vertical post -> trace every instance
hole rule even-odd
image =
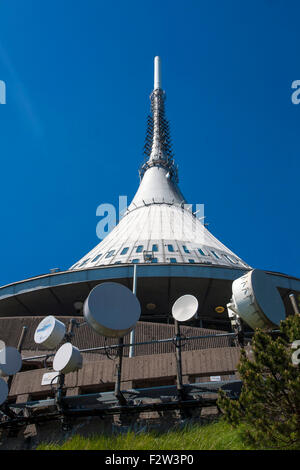
[[[68,329],[66,334],[65,337],[67,340],[67,341],[71,342],[71,340],[74,335],[74,328],[78,326],[77,320],[73,318],[69,320]]]
[[[23,326],[21,334],[19,340],[17,348],[17,349],[21,354],[23,344],[27,331],[27,327],[25,326]]]
[[[56,393],[56,402],[57,406],[60,411],[63,411],[62,399],[63,397],[63,389],[65,382],[65,376],[66,375],[61,372],[59,372],[58,379],[58,387]],[[77,322],[75,318],[71,318],[69,322],[67,332],[65,336],[65,340],[66,338],[69,343],[74,335],[73,329],[77,326]]]
[[[119,346],[117,350],[117,356],[115,372],[115,395],[118,400],[119,400],[120,404],[126,404],[126,401],[121,391],[121,382],[122,366],[123,352],[123,348],[124,338],[122,337],[123,338],[119,338],[119,342],[118,344]]]
[[[235,347],[239,347],[243,348],[244,346],[244,328],[240,318],[236,310],[235,309],[233,302],[231,300],[231,302],[227,304],[227,308],[228,314],[231,324],[232,330],[236,335],[234,338],[233,343]]]
[[[131,345],[129,349],[129,356],[130,358],[134,357],[135,353],[135,348],[133,345],[135,341],[135,329],[133,329],[130,333],[130,343]],[[133,271],[133,294],[137,295],[136,294],[137,278],[137,266],[138,265],[134,264]]]
[[[299,315],[300,314],[297,303],[295,297],[296,296],[292,293],[290,294],[289,295],[289,296],[294,312],[295,315]]]
[[[65,374],[64,374],[61,372],[59,372],[58,379],[58,388],[56,392],[56,403],[59,410],[60,411],[62,411],[63,407],[62,406],[62,398],[63,390],[65,379]]]
[[[177,388],[178,394],[180,398],[183,398],[183,392],[182,371],[182,364],[181,345],[181,341],[180,326],[179,322],[175,319],[175,325],[176,345],[175,343],[176,349],[176,354],[177,374]]]

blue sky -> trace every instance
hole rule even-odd
[[[300,78],[299,44],[300,40],[299,15],[300,3],[296,1],[262,0],[253,1],[209,0],[161,1],[45,0],[0,0],[0,77],[7,85],[7,105],[0,105],[1,211],[0,249],[1,253],[0,285],[48,272],[53,267],[67,268],[99,242],[96,235],[96,207],[103,202],[116,204],[119,194],[132,198],[138,186],[138,168],[141,163],[150,93],[153,85],[153,57],[158,54],[162,57],[163,86],[167,94],[167,115],[171,122],[171,131],[182,192],[190,203],[204,203],[209,230],[226,245],[253,267],[277,271],[300,277],[299,230],[299,187],[300,107],[291,103],[291,83]]]

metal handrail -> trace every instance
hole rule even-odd
[[[122,348],[134,346],[165,343],[174,342],[174,337],[168,338],[163,339],[132,343],[122,344]],[[185,336],[184,339],[187,340],[203,339],[221,337],[232,337],[238,335],[235,333],[223,333],[221,334],[194,336],[189,337]],[[109,345],[96,347],[92,348],[80,349],[80,353],[97,351],[111,349],[116,349],[120,347],[119,343],[114,345]],[[42,359],[46,357],[50,357],[55,355],[55,351],[54,353],[36,356],[26,357],[21,358],[23,361],[27,361],[37,359]]]
[[[175,337],[171,337],[173,338],[168,338],[148,341],[132,343],[127,343],[120,346],[123,348],[127,347],[145,345],[167,343],[174,342]],[[184,340],[186,341],[198,339],[218,338],[225,337],[235,337],[239,335],[236,333],[223,333],[219,334],[206,335],[194,336],[184,336]],[[110,349],[116,349],[120,347],[119,343],[118,344],[110,345],[102,346],[91,348],[80,349],[81,353],[98,351]],[[54,353],[46,354],[37,356],[25,357],[22,358],[23,361],[27,361],[37,359],[42,359],[51,357],[55,355],[55,351]],[[253,336],[256,332],[245,332],[243,336]],[[280,330],[273,330],[269,333],[280,333]]]

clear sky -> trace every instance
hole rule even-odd
[[[279,0],[183,0],[125,0],[106,1],[102,0],[0,0],[0,79],[6,82],[8,103],[0,105],[1,207],[0,249],[1,253],[0,285],[48,272],[54,266],[65,270],[98,243],[96,208],[101,203],[116,203],[119,195],[127,195],[130,201],[138,186],[138,168],[141,163],[150,95],[153,85],[153,57],[159,54],[162,59],[163,86],[167,94],[167,115],[170,120],[176,162],[179,166],[180,189],[190,203],[204,203],[209,230],[226,245],[253,267],[281,272],[300,277],[299,230],[299,189],[300,105],[291,104],[292,82],[300,78],[300,2]]]

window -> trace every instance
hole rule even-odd
[[[129,248],[130,247],[127,247],[123,248],[123,249],[120,254],[121,255],[123,255],[127,253]]]
[[[189,263],[195,263],[194,259],[189,259],[189,261],[188,259]]]
[[[137,254],[138,253],[142,252],[143,248],[143,245],[139,245],[136,250]]]
[[[112,257],[115,251],[116,250],[112,250],[108,252],[105,257],[106,258]]]
[[[157,244],[153,244],[152,247],[152,251],[154,252],[158,252],[158,245]]]
[[[174,250],[173,245],[170,244],[166,246],[168,246],[168,251],[170,252],[174,252]]]
[[[121,264],[121,261],[117,261],[113,264]]]
[[[158,258],[152,258],[151,263],[157,263],[158,262]]]
[[[173,263],[177,263],[177,262],[176,258],[170,258],[170,262]]]
[[[199,253],[204,256],[206,256],[203,250],[199,248],[198,249]]]
[[[139,259],[134,259],[133,258],[132,263],[139,263]]]
[[[80,267],[86,264],[89,260],[89,258],[85,260],[79,265]]]
[[[143,256],[145,262],[151,261],[153,257],[153,253],[152,251],[148,251],[144,250],[143,255]]]
[[[220,257],[215,253],[216,252],[211,250],[211,253],[217,258],[215,259],[220,259]]]
[[[183,245],[183,249],[185,252],[186,253],[190,253],[190,252],[185,245]]]
[[[98,260],[101,256],[101,254],[99,254],[90,262],[94,262]]]
[[[223,256],[230,262],[233,264],[234,264],[233,260],[227,255],[225,253]]]

